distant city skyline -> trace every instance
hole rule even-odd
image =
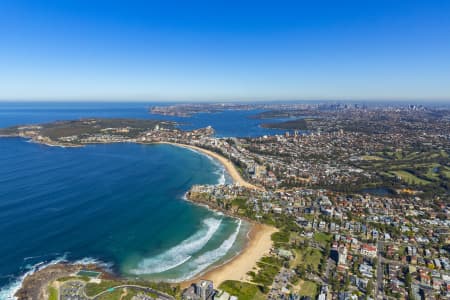
[[[0,2],[0,100],[23,101],[176,101],[273,101],[277,100],[340,101],[450,101],[450,2],[434,0],[428,1],[276,1],[188,1],[49,1],[16,0]]]

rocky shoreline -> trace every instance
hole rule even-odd
[[[47,291],[49,284],[60,278],[72,276],[82,269],[101,272],[101,279],[114,279],[118,281],[126,280],[107,271],[100,266],[95,264],[73,264],[64,262],[42,267],[31,274],[27,275],[23,280],[20,289],[13,295],[20,300],[43,300],[48,298]],[[270,249],[270,235],[273,229],[267,230],[257,229],[257,223],[253,220],[232,211],[223,209],[214,202],[208,201],[192,195],[190,191],[186,193],[186,200],[198,205],[205,205],[209,209],[219,211],[226,215],[235,218],[242,219],[252,225],[251,233],[252,237],[258,236],[258,241],[261,237],[266,239],[264,247],[250,247],[252,240],[250,236],[243,250],[243,252],[215,270],[209,270],[206,274],[214,274],[214,279],[220,279],[219,282],[223,281],[226,276],[230,276],[227,265],[238,257],[245,257],[243,253],[252,253],[251,257],[259,257],[265,253]],[[243,179],[232,163],[220,155],[211,151],[195,146],[177,143],[161,142],[163,143],[191,149],[207,155],[219,161],[237,184],[246,188],[255,189],[261,189],[261,187],[254,186]],[[33,142],[50,146],[67,147],[82,147],[91,143],[76,144],[69,142],[61,142],[35,133],[31,134],[20,134],[10,133],[2,136],[28,138]],[[139,143],[139,140],[125,140],[119,142],[130,142]],[[246,266],[241,273],[244,274],[252,267]],[[115,141],[102,142],[107,144],[117,142]],[[152,145],[159,142],[151,142]],[[95,144],[99,144],[98,140]],[[248,257],[246,260],[250,261]],[[227,274],[224,278],[225,273]]]
[[[194,204],[204,206],[211,210],[220,212],[227,216],[237,219],[241,219],[253,225],[258,224],[255,220],[242,215],[236,214],[233,211],[227,210],[219,206],[214,202],[202,199],[202,197],[200,197],[191,191],[188,191],[185,196],[185,199],[190,202]]]
[[[19,290],[14,295],[19,300],[42,300],[46,299],[47,288],[49,284],[59,278],[71,276],[81,270],[86,270],[100,272],[102,273],[101,278],[108,279],[116,278],[115,276],[99,266],[95,264],[90,264],[86,265],[82,264],[58,263],[43,267],[25,277]]]
[[[81,270],[86,270],[100,272],[103,274],[99,277],[102,279],[117,280],[126,280],[112,273],[111,272],[96,264],[74,264],[66,262],[59,262],[61,263],[52,264],[38,269],[34,272],[26,276],[23,281],[20,288],[14,295],[19,300],[47,300],[47,288],[50,283],[60,278],[72,276]],[[189,190],[186,195],[185,199],[193,204],[205,206],[212,210],[219,211],[231,217],[242,219],[253,225],[251,232],[257,232],[256,227],[259,225],[253,220],[240,215],[235,214],[218,206],[213,202],[202,199],[193,195]],[[217,270],[223,269],[225,266],[220,266],[215,270],[210,270],[205,274],[212,274],[221,273]],[[247,249],[251,242],[250,238],[243,250]],[[229,261],[232,261],[236,258],[234,258]]]

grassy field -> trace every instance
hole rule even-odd
[[[252,284],[244,282],[228,280],[222,283],[218,288],[227,292],[231,295],[237,296],[239,300],[261,300],[265,299],[265,295],[262,293],[257,285]]]
[[[246,205],[247,199],[241,197],[237,197],[239,198],[235,198],[232,202],[232,205],[234,209],[240,210],[241,209],[246,210],[244,209],[248,206]]]
[[[318,291],[318,287],[316,283],[311,281],[304,281],[300,283],[300,290],[299,294],[302,296],[308,296],[312,298],[313,299],[315,299],[316,296]]]
[[[436,163],[434,163],[427,166],[427,172],[423,175],[428,178],[426,179],[434,180],[438,178],[439,176],[439,172],[435,172],[435,168],[441,168],[441,165]]]
[[[388,187],[395,190],[398,189],[407,188],[421,191],[428,195],[444,194],[448,194],[450,174],[449,162],[449,152],[445,150],[440,150],[429,148],[419,148],[397,149],[393,148],[363,156],[356,164],[364,170],[376,172],[380,177],[370,184]],[[382,158],[382,160],[376,158],[378,157]]]
[[[143,294],[157,299],[157,295],[152,293],[139,291],[132,289],[128,288],[124,288],[122,289],[116,289],[113,291],[105,294],[99,297],[100,300],[120,300],[118,299],[126,300],[130,300],[135,296],[139,294]]]
[[[332,236],[326,233],[320,232],[318,232],[314,234],[314,240],[319,243],[323,246],[325,246],[331,242],[332,238]]]
[[[85,288],[85,292],[87,296],[93,296],[108,289],[109,288],[116,286],[121,285],[121,283],[116,281],[106,280],[101,280],[103,281],[99,284],[95,283],[87,283]]]
[[[421,179],[409,172],[401,170],[396,170],[398,171],[391,171],[393,174],[401,178],[401,179],[409,184],[424,185],[426,185],[430,183],[429,181]]]
[[[384,160],[384,158],[378,156],[370,155],[365,155],[360,158],[363,160],[373,161],[380,160]]]
[[[292,243],[303,242],[305,239],[305,237],[301,235],[297,232],[291,232],[290,235],[290,243]]]
[[[402,152],[398,151],[397,150],[394,154],[395,158],[399,160],[403,159],[403,157],[404,157]]]
[[[284,231],[280,231],[272,234],[271,238],[274,243],[279,244],[285,244],[289,242],[290,234],[289,232]]]
[[[58,292],[56,288],[52,286],[50,286],[49,285],[48,290],[49,295],[48,300],[58,300]]]
[[[130,284],[138,285],[146,287],[150,287],[173,296],[177,293],[177,289],[175,289],[175,286],[171,286],[169,283],[159,282],[161,283],[156,282],[146,281],[122,281],[102,280],[100,284],[87,282],[85,290],[87,296],[93,296],[112,287],[125,284],[125,283]]]
[[[294,251],[295,255],[295,259],[291,262],[291,267],[295,267],[299,265],[303,265],[306,269],[309,265],[312,270],[313,270],[317,272],[319,270],[319,266],[322,256],[322,252],[321,254],[320,250],[313,248],[309,247],[305,249],[295,249]]]
[[[272,284],[273,280],[280,270],[282,263],[281,261],[273,257],[263,257],[260,261],[255,264],[258,266],[258,273],[251,273],[252,281],[263,286],[263,287],[267,287]]]
[[[441,173],[446,177],[450,179],[450,168],[446,167],[444,168],[442,168]]]
[[[85,276],[68,276],[66,277],[57,278],[59,279],[57,281],[61,282],[65,282],[71,280],[79,280],[86,281],[86,282],[90,281],[90,278]]]
[[[108,292],[102,295],[97,299],[101,300],[117,300],[121,299],[121,297],[124,293],[124,289],[115,289],[114,291]]]
[[[121,299],[124,300],[131,300],[134,296],[138,295],[138,292],[132,289],[127,289],[127,294]]]

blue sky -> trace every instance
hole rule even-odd
[[[311,1],[176,1],[168,0],[162,1],[28,0],[2,0],[0,4],[0,99],[7,100],[192,100],[268,100],[335,99],[379,100],[386,99],[450,100],[450,1],[425,0],[421,1],[405,0]]]

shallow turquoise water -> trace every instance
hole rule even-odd
[[[126,276],[170,280],[179,279],[190,276],[211,264],[220,264],[239,250],[244,242],[247,224],[241,224],[240,234],[236,236],[236,230],[239,225],[235,220],[217,214],[183,200],[184,193],[195,183],[207,184],[222,181],[222,169],[210,159],[191,151],[166,145],[151,146],[126,144],[98,145],[81,148],[58,148],[29,143],[25,139],[0,139],[0,300],[7,299],[20,282],[20,278],[35,266],[60,259],[104,262],[115,271]],[[0,102],[0,127],[91,117],[152,118],[169,119],[179,122],[184,130],[212,125],[216,130],[216,136],[255,136],[281,132],[258,127],[264,121],[247,118],[259,111],[230,111],[214,114],[199,114],[189,118],[164,117],[147,113],[149,106],[163,103],[104,103],[30,102],[26,103]]]

